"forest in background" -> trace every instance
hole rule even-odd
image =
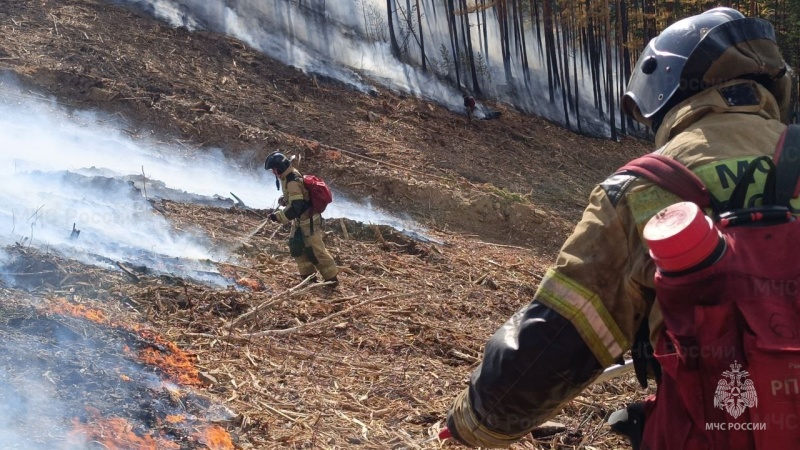
[[[385,29],[376,25],[373,16],[371,28],[389,40],[394,55],[402,60],[412,46],[424,70],[435,70],[480,98],[483,85],[497,81],[486,78],[484,56],[496,44],[487,30],[499,27],[499,42],[508,83],[512,77],[512,61],[523,68],[523,81],[527,85],[531,78],[532,57],[538,58],[545,75],[539,72],[534,76],[546,76],[547,92],[543,94],[551,104],[561,103],[566,127],[580,132],[580,118],[586,105],[580,101],[581,96],[591,96],[595,113],[607,121],[611,138],[616,139],[618,134],[642,134],[642,129],[629,119],[608,112],[618,112],[619,93],[623,92],[638,57],[647,42],[675,21],[720,6],[735,8],[747,16],[766,19],[774,25],[778,42],[787,61],[794,68],[800,66],[800,0],[748,0],[726,1],[678,0],[436,0],[422,7],[419,0],[386,0],[387,20]],[[426,48],[425,14],[438,13],[443,9],[448,19],[450,48]],[[584,75],[590,78],[591,93],[578,91],[588,83],[579,81]],[[798,105],[795,101],[791,122],[798,122]],[[794,86],[797,99],[798,78],[795,74]]]

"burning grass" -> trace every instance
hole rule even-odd
[[[68,303],[64,298],[55,298],[46,309],[50,313],[66,315],[85,319],[111,327],[129,331],[136,334],[138,343],[145,346],[137,350],[132,350],[128,345],[124,347],[126,354],[133,354],[138,361],[158,368],[172,381],[185,386],[200,386],[201,382],[198,376],[198,372],[189,356],[174,343],[163,338],[150,329],[138,324],[132,324],[121,321],[109,321],[102,311],[88,307],[83,304]]]
[[[211,425],[201,432],[197,433],[194,435],[198,442],[213,450],[232,450],[235,448],[230,435],[225,429],[217,425]]]
[[[229,288],[207,286],[185,279],[143,274],[135,281],[123,273],[94,269],[53,255],[32,253],[30,257],[51,260],[66,272],[86,274],[80,285],[67,278],[63,285],[35,286],[35,292],[67,293],[38,308],[58,323],[74,320],[110,331],[114,338],[102,341],[105,349],[116,348],[128,362],[109,372],[118,386],[137,389],[150,406],[145,407],[128,395],[111,403],[137,415],[116,414],[106,407],[100,417],[84,413],[76,427],[87,440],[100,440],[116,429],[144,449],[161,439],[184,446],[232,449],[337,448],[440,448],[435,436],[452,401],[480,359],[483,343],[518,306],[530,299],[545,265],[544,258],[529,250],[480,242],[468,237],[431,231],[432,242],[422,243],[389,228],[369,226],[346,220],[328,221],[326,241],[341,267],[341,285],[334,291],[318,286],[298,286],[294,264],[282,248],[288,229],[263,230],[241,246],[241,232],[225,231],[233,215],[257,228],[258,219],[238,216],[240,211],[167,204],[171,220],[195,223],[215,235],[219,245],[239,249],[239,261],[220,265],[220,273],[232,282]],[[607,414],[644,394],[631,377],[592,387],[565,407],[556,420],[566,425],[566,431],[516,444],[515,449],[616,448],[622,442],[602,424]],[[224,407],[192,392],[192,386],[224,401]],[[247,289],[235,280],[256,279],[264,289]],[[78,340],[86,332],[57,331]]]
[[[151,345],[142,349],[138,353],[138,360],[146,364],[158,367],[173,381],[181,385],[188,386],[199,386],[202,384],[199,378],[198,371],[195,367],[191,358],[173,342],[168,341],[157,335],[151,330],[136,327],[139,334]]]
[[[166,438],[144,434],[134,432],[134,426],[124,418],[118,417],[104,418],[100,416],[100,412],[93,408],[86,408],[91,417],[87,422],[83,423],[77,420],[73,420],[73,429],[67,437],[67,442],[70,447],[84,447],[88,443],[95,443],[110,450],[181,450],[180,445]]]
[[[504,120],[467,124],[442,108],[385,91],[374,97],[357,95],[275,63],[236,41],[205,32],[189,34],[99,0],[21,1],[3,2],[6,17],[0,65],[73,107],[91,105],[132,121],[128,134],[143,136],[151,124],[158,124],[159,139],[177,142],[191,153],[203,146],[220,147],[228,156],[265,155],[275,148],[318,156],[308,166],[351,193],[425,220],[434,227],[446,226],[510,244],[530,245],[537,251],[482,243],[476,237],[439,230],[429,234],[446,244],[420,243],[394,231],[343,220],[329,221],[327,243],[342,269],[342,283],[336,291],[296,289],[295,268],[285,249],[286,230],[270,224],[259,233],[252,233],[265,217],[259,211],[205,207],[165,201],[149,203],[177,229],[202,229],[214,239],[216,253],[237,253],[242,259],[219,267],[216,288],[191,281],[182,273],[183,263],[144,259],[151,269],[169,268],[169,275],[117,264],[122,271],[99,270],[23,244],[8,250],[13,257],[0,283],[0,398],[6,401],[27,392],[47,393],[71,413],[46,420],[49,410],[14,402],[9,422],[43,450],[61,447],[60,420],[83,416],[82,424],[95,424],[108,431],[107,418],[124,417],[136,437],[162,438],[161,429],[187,448],[197,448],[208,421],[231,432],[232,445],[240,449],[333,448],[440,448],[434,437],[451,402],[477,364],[486,338],[520,305],[531,298],[541,274],[580,213],[592,184],[649,146],[585,139],[537,118],[525,117],[499,104]],[[568,425],[565,432],[513,446],[526,449],[617,448],[621,443],[601,423],[607,412],[643,395],[630,378],[593,387],[568,405],[556,419]],[[174,348],[119,327],[108,333],[104,323],[147,323],[159,337],[176,345],[194,365],[202,390],[242,413],[235,421],[219,404],[175,391],[168,381],[189,374],[184,357],[168,362],[162,357],[179,355]],[[541,223],[513,222],[515,209],[499,208],[492,194],[473,202],[486,181],[515,192],[532,192],[547,218]],[[27,305],[59,297],[73,310],[38,310]],[[142,363],[139,349],[175,372]],[[102,410],[100,418],[86,417],[85,403]],[[252,320],[233,321],[260,305]],[[381,121],[364,120],[367,111],[380,113]],[[355,151],[326,154],[331,145]],[[222,82],[208,70],[227,73]],[[199,101],[215,108],[195,108]]]
[[[22,432],[13,443],[33,450],[58,448],[81,449],[233,449],[232,439],[225,427],[237,416],[207,394],[201,395],[193,388],[202,385],[189,356],[175,345],[135,322],[130,314],[117,302],[99,303],[88,301],[77,303],[61,298],[46,301],[17,291],[0,288],[0,320],[0,391],[5,425]],[[48,424],[28,430],[32,423]],[[6,441],[0,435],[0,446]],[[66,262],[65,269],[75,264]]]

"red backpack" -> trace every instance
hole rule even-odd
[[[688,449],[763,450],[800,448],[800,220],[795,220],[789,200],[797,197],[800,172],[800,126],[791,126],[779,143],[774,159],[763,157],[753,160],[727,203],[721,203],[711,195],[696,175],[673,159],[653,154],[632,161],[620,170],[644,177],[684,199],[714,211],[714,225],[724,239],[726,247],[721,257],[693,270],[671,273],[658,270],[655,277],[656,298],[664,320],[664,327],[655,344],[654,355],[662,368],[656,396],[646,401],[642,450]],[[747,187],[758,164],[770,165],[761,207],[744,208]]]
[[[315,214],[321,214],[333,200],[332,192],[325,182],[319,177],[312,175],[303,175],[303,182],[305,189],[309,192],[310,202],[310,210]]]

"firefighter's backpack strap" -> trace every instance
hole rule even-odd
[[[779,141],[773,158],[776,168],[775,193],[774,205],[789,206],[789,202],[794,198],[800,197],[800,125],[789,125],[782,135]]]
[[[647,179],[662,188],[685,200],[692,201],[704,208],[709,206],[718,204],[699,177],[679,162],[658,153],[652,153],[631,161],[617,171],[617,174],[624,173],[633,174]],[[661,376],[661,366],[654,356],[650,338],[650,330],[647,316],[645,316],[636,334],[632,350],[632,355],[637,379],[642,387],[646,389],[650,369],[659,383]]]
[[[703,208],[714,206],[717,202],[697,175],[676,160],[657,153],[652,153],[630,161],[617,172],[629,172],[645,178],[684,200],[691,201]]]
[[[753,181],[756,171],[761,169],[763,163],[768,167],[767,172],[767,176],[764,185],[762,203],[763,206],[775,206],[776,189],[775,176],[775,165],[770,157],[766,156],[761,156],[752,160],[737,183],[724,209],[727,211],[733,211],[745,209],[746,205],[748,189]]]

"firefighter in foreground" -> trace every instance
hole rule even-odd
[[[304,187],[303,177],[299,171],[293,167],[290,159],[280,152],[273,152],[266,159],[265,168],[272,171],[276,177],[283,195],[279,200],[279,204],[284,207],[268,216],[271,221],[283,224],[294,221],[289,240],[290,253],[294,257],[297,264],[300,277],[304,279],[310,276],[316,276],[317,270],[325,282],[334,282],[333,287],[338,284],[338,269],[333,259],[325,247],[323,240],[323,232],[321,228],[321,215],[310,210],[310,199],[308,190]]]
[[[473,373],[468,387],[458,395],[447,416],[447,429],[455,441],[471,447],[503,448],[528,435],[532,429],[560,412],[564,405],[583,391],[603,370],[621,359],[624,353],[632,349],[639,382],[647,383],[646,368],[641,362],[650,343],[665,336],[661,311],[655,302],[654,280],[655,266],[641,235],[644,227],[658,211],[681,200],[655,184],[629,173],[618,172],[594,188],[580,223],[562,247],[555,264],[544,277],[531,303],[521,308],[488,340],[481,365]],[[657,152],[678,161],[695,173],[716,199],[729,199],[748,162],[762,156],[771,157],[784,130],[790,102],[791,74],[777,47],[773,27],[764,20],[749,18],[730,8],[716,8],[673,24],[650,42],[639,58],[622,101],[622,111],[654,130]],[[713,408],[715,379],[711,379],[706,391],[682,392],[676,398],[693,398],[665,422],[663,414],[643,427],[645,449],[715,448],[779,448],[754,444],[749,430],[708,438],[701,418],[704,409]],[[754,192],[762,192],[766,176],[756,170],[748,191],[750,204]],[[800,442],[796,415],[793,430],[774,430],[794,434],[787,439]],[[792,206],[796,212],[800,202],[794,199]],[[789,401],[800,404],[797,394]],[[771,392],[762,392],[765,401]],[[721,445],[719,439],[731,439]]]

